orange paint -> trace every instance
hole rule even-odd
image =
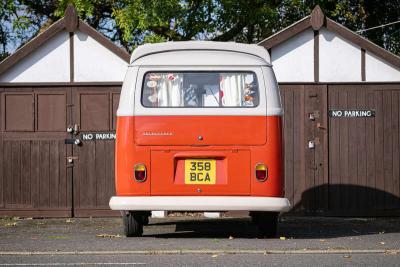
[[[173,196],[186,195],[202,196],[209,195],[242,195],[283,197],[284,193],[282,141],[282,125],[281,116],[144,116],[142,117],[118,117],[117,126],[116,157],[116,186],[117,196],[169,195]],[[216,185],[184,185],[184,159],[201,159],[203,158],[217,159],[217,171]],[[147,180],[140,184],[133,179],[133,166],[138,163],[144,163],[147,168]],[[257,181],[255,177],[255,167],[257,163],[265,163],[268,168],[268,179],[264,182]]]

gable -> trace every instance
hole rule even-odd
[[[326,17],[317,5],[311,15],[302,19],[283,30],[260,42],[259,44],[270,50],[274,70],[277,77],[278,82],[372,82],[378,81],[385,82],[400,81],[400,57],[389,52],[332,20]],[[307,41],[304,40],[307,35],[308,37]]]
[[[81,31],[77,31],[74,35],[74,81],[79,82],[104,81],[122,81],[125,75],[128,63],[98,42],[93,38],[87,34]]]
[[[361,48],[358,46],[339,36],[333,32],[326,29],[321,29],[319,32],[319,81],[324,82],[341,82],[339,81],[354,82],[361,81]]]
[[[0,82],[9,82],[13,83],[18,82],[68,82],[70,78],[69,70],[70,66],[69,51],[69,34],[66,32],[60,32],[44,44],[28,55],[22,60],[13,65],[3,73],[0,76]]]
[[[10,56],[0,63],[0,82],[7,83],[25,83],[48,82],[52,83],[75,82],[122,82],[123,78],[125,74],[130,55],[124,50],[113,43],[107,38],[84,22],[78,19],[76,12],[72,5],[69,5],[65,13],[65,17],[59,20],[23,46]]]
[[[296,35],[291,38],[290,39],[271,49],[271,58],[274,71],[278,81],[296,82],[303,81],[309,81],[314,79],[313,67],[313,50],[314,40],[313,42],[314,35],[313,31],[310,29]]]
[[[400,70],[391,64],[387,62],[368,52],[366,52],[365,64],[366,70],[366,80],[369,81],[400,81]]]

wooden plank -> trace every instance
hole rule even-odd
[[[86,177],[82,177],[86,180],[88,188],[85,188],[86,202],[86,206],[84,207],[89,207],[91,208],[96,207],[97,190],[96,175],[95,176],[96,170],[96,166],[95,162],[96,156],[96,149],[95,142],[86,142],[85,145],[86,146],[87,160],[85,163],[85,166],[87,170],[86,173]]]
[[[84,194],[85,187],[84,187],[86,182],[84,178],[86,174],[87,173],[83,173],[86,171],[85,166],[86,157],[84,152],[80,150],[79,151],[79,147],[74,145],[72,149],[73,149],[73,156],[79,158],[76,160],[74,160],[73,169],[73,208],[76,209],[82,207],[80,206],[85,204],[84,203],[81,197],[81,193]]]
[[[393,180],[392,173],[393,169],[392,165],[393,155],[392,147],[393,143],[392,120],[392,91],[383,92],[383,154],[383,160],[384,198],[384,209],[393,208],[393,203],[391,193],[393,196]]]
[[[32,207],[31,194],[31,142],[29,141],[22,141],[21,144],[21,186],[22,202],[21,204],[25,207]]]
[[[340,188],[339,190],[340,181],[340,120],[337,118],[330,118],[329,121],[329,179],[329,210],[338,210],[340,207]],[[329,109],[338,109],[339,93],[336,86],[329,85],[328,89],[329,97]]]
[[[348,139],[349,129],[348,125],[349,123],[349,118],[340,118],[339,141],[339,163],[340,179],[339,186],[340,184],[339,191],[340,189],[338,202],[340,203],[339,208],[341,210],[345,210],[350,208],[347,200],[350,196],[350,192],[348,187],[343,185],[348,184],[349,180],[349,148]],[[345,92],[341,86],[339,91],[338,100],[338,109],[346,109],[348,105],[348,95],[346,90]]]
[[[356,209],[361,210],[359,209],[367,210],[370,208],[367,204],[368,200],[366,188],[367,186],[367,172],[366,168],[367,164],[367,155],[366,132],[366,120],[370,120],[372,118],[357,118],[356,121],[356,129],[357,133],[358,145],[356,150],[357,154],[357,185],[360,187],[355,200],[357,205],[356,204]],[[357,86],[357,109],[363,110],[368,108],[366,104],[366,97],[367,89],[362,86]]]
[[[38,164],[40,169],[39,172],[39,207],[42,208],[47,207],[45,208],[50,207],[50,174],[49,170],[50,166],[50,145],[49,141],[42,141],[39,143],[40,151],[40,156],[39,154],[40,159]]]
[[[59,153],[58,141],[52,140],[49,144],[49,202],[50,200],[49,206],[53,208],[59,207],[59,175],[60,171],[59,160],[58,160],[60,151]]]
[[[20,143],[19,141],[15,141],[13,142],[12,143],[12,158],[11,156],[12,164],[12,206],[16,206],[21,204],[21,148]]]
[[[106,177],[106,188],[108,189],[106,193],[107,197],[106,198],[106,208],[109,209],[109,199],[116,194],[115,183],[115,164],[114,166],[115,158],[115,141],[113,140],[109,140],[111,141],[106,141],[106,162],[108,162],[106,169],[106,173],[108,174]]]
[[[293,99],[293,92],[288,88],[283,90],[283,101],[285,113],[284,112],[283,131],[284,149],[285,149],[284,153],[285,175],[285,195],[293,205],[295,205],[294,198],[294,170],[293,166],[294,162],[294,133],[293,106],[294,106]]]
[[[4,205],[5,207],[10,206],[8,205],[12,203],[12,162],[8,159],[11,159],[12,155],[12,142],[10,141],[4,141],[4,182],[3,180],[4,186]]]
[[[66,146],[63,141],[58,141],[57,143],[58,149],[58,153],[57,158],[59,169],[59,186],[58,195],[59,207],[62,208],[66,208],[71,206],[67,203],[68,201],[68,196],[67,198],[68,190],[67,180],[66,163],[67,156],[66,153]],[[70,197],[69,200],[71,200]]]
[[[40,207],[40,170],[39,166],[40,154],[40,142],[38,141],[31,141],[31,193],[32,205],[35,209]]]
[[[95,196],[96,198],[95,202],[95,206],[102,206],[107,205],[108,201],[106,192],[107,190],[106,185],[106,181],[108,173],[106,167],[111,163],[106,160],[107,154],[105,146],[106,146],[105,141],[97,141],[93,144],[95,144],[95,173],[96,187],[97,191]]]
[[[392,204],[395,209],[400,209],[400,163],[399,165],[400,159],[400,142],[399,138],[400,132],[399,111],[400,99],[400,90],[392,92],[392,104],[391,102],[392,108],[392,137],[393,143],[392,141],[393,155],[392,163],[393,192],[392,190],[393,196],[393,202]]]
[[[384,123],[383,91],[375,91],[375,105],[376,109],[375,126],[375,138],[374,142],[375,146],[375,156],[376,180],[375,185],[376,203],[375,207],[378,209],[384,208],[384,195],[383,193],[385,189],[384,186],[384,167],[383,162],[384,156],[384,152],[383,121]]]
[[[304,123],[305,109],[305,90],[304,86],[300,85],[295,87],[293,93],[293,101],[294,113],[295,117],[294,118],[293,143],[294,149],[293,153],[294,163],[293,169],[294,167],[293,188],[294,186],[293,193],[294,205],[298,206],[300,210],[303,207],[302,198],[303,193],[306,189],[306,177],[305,172],[306,166],[305,155],[305,151],[307,144],[304,131],[305,127]]]
[[[348,118],[348,135],[347,139],[348,153],[348,174],[346,184],[349,186],[346,186],[347,196],[346,200],[347,205],[345,207],[346,210],[356,210],[357,206],[358,190],[360,189],[357,182],[358,172],[358,155],[357,150],[360,145],[360,141],[359,137],[362,133],[357,128],[357,122],[358,118]],[[347,109],[353,110],[357,108],[357,87],[355,86],[350,87],[346,86],[345,89],[347,92]]]
[[[319,85],[317,88],[319,96],[318,98],[317,109],[321,115],[316,119],[315,132],[315,136],[320,139],[320,143],[317,147],[315,158],[316,156],[316,182],[314,186],[316,187],[316,202],[315,202],[317,211],[320,212],[324,211],[328,209],[328,182],[329,184],[328,175],[328,131],[327,104],[328,106],[327,91],[327,85]]]
[[[303,116],[303,122],[305,125],[305,129],[304,127],[306,142],[305,159],[306,163],[305,170],[305,189],[303,193],[302,200],[304,204],[305,211],[309,212],[315,210],[315,187],[314,189],[315,181],[316,164],[315,159],[315,149],[318,148],[310,149],[308,147],[308,141],[315,141],[315,122],[308,119],[310,113],[312,113],[317,109],[318,99],[320,94],[314,86],[310,85],[305,85],[305,108]]]
[[[375,209],[376,205],[376,196],[375,189],[376,185],[375,156],[376,156],[375,149],[375,127],[376,117],[366,120],[366,162],[367,160],[366,169],[366,180],[367,192],[368,192],[367,196],[366,205],[371,209]],[[376,109],[375,102],[375,95],[374,91],[368,90],[366,93],[366,104],[368,108],[372,109]],[[367,88],[364,89],[367,90]]]

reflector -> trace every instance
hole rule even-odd
[[[134,167],[134,177],[137,182],[144,182],[146,179],[147,178],[146,167],[145,165],[140,163],[141,164],[136,164]]]
[[[262,182],[266,181],[268,173],[266,165],[262,163],[258,163],[255,167],[255,171],[256,179],[261,182]]]

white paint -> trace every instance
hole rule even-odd
[[[210,51],[206,50],[200,51],[193,51],[173,51],[149,55],[138,59],[131,64],[133,66],[263,66],[261,65],[269,66],[270,64],[266,61],[253,55],[228,51]]]
[[[181,55],[187,55],[187,52],[193,52],[202,51],[206,50],[210,52],[212,51],[217,52],[216,54],[226,51],[233,52],[250,55],[258,57],[269,64],[270,62],[270,57],[267,50],[260,46],[253,44],[245,44],[230,42],[223,42],[201,41],[184,41],[180,42],[169,42],[153,44],[145,44],[138,47],[132,54],[130,62],[132,63],[138,59],[146,56],[161,53],[165,53],[173,51],[179,51]],[[188,62],[192,61],[189,56],[186,60]],[[172,64],[169,61],[168,64]]]
[[[356,82],[361,81],[361,48],[346,40],[336,34],[325,29],[321,29],[319,39],[319,78],[320,82]]]
[[[81,31],[77,31],[74,35],[74,81],[79,82],[89,82],[112,81],[122,81],[126,72],[128,63],[104,46],[91,37]]]
[[[147,196],[125,196],[123,197],[115,196],[110,199],[109,205],[112,210],[159,210],[182,211],[239,211],[243,210],[256,211],[268,211],[281,212],[289,210],[290,206],[289,200],[285,198],[269,197],[232,196]]]
[[[10,83],[19,82],[69,82],[70,78],[69,41],[69,33],[65,32],[60,32],[41,46],[18,62],[4,73],[0,77],[0,82],[12,82]]]
[[[209,218],[220,218],[220,214],[221,216],[220,212],[205,212],[203,213],[204,217]]]
[[[366,81],[400,81],[400,70],[389,63],[382,60],[367,51],[366,52],[366,60],[365,62],[366,66],[365,72],[366,70]]]
[[[154,218],[163,218],[167,216],[167,211],[151,211],[151,217]]]
[[[298,34],[273,48],[271,53],[272,63],[278,82],[314,82],[314,32],[310,29]]]

